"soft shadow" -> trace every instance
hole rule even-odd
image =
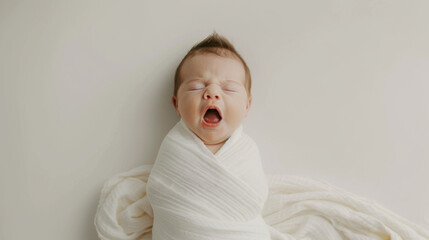
[[[165,59],[157,59],[161,62],[169,64],[158,69],[154,69],[150,72],[145,73],[142,79],[142,83],[137,90],[132,94],[139,94],[137,98],[139,103],[138,106],[145,106],[151,109],[143,109],[141,108],[135,109],[137,118],[144,124],[149,124],[150,127],[139,128],[137,135],[143,136],[144,140],[150,138],[150,141],[144,141],[142,149],[135,149],[138,159],[132,159],[128,161],[134,162],[132,165],[139,166],[138,165],[154,163],[157,155],[160,144],[168,132],[180,119],[173,107],[171,101],[174,85],[174,73],[178,63],[177,61],[165,61]],[[86,228],[82,234],[85,237],[81,239],[97,240],[98,238],[94,223],[94,219],[98,204],[101,191],[104,183],[100,182],[90,196],[90,202],[87,209],[83,211],[86,215]],[[143,94],[148,88],[156,94],[152,94],[153,99],[150,99],[151,105],[143,101],[148,101],[148,97]],[[156,84],[147,84],[154,82],[150,79],[157,79]],[[100,176],[92,178],[95,181],[99,180]],[[130,162],[125,163],[125,165],[130,165]],[[112,176],[107,176],[106,180]],[[115,174],[119,172],[115,171]]]

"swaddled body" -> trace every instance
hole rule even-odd
[[[268,186],[261,166],[258,149],[252,139],[242,132],[241,125],[216,154],[211,153],[200,139],[190,131],[181,119],[168,134],[161,145],[158,155],[148,180],[147,195],[154,211],[154,222],[152,232],[152,240],[163,239],[257,239],[270,239],[269,231],[261,215],[262,210],[268,194]]]

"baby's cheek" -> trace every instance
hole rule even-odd
[[[190,118],[198,118],[200,115],[201,114],[199,109],[200,109],[197,101],[190,99],[188,99],[188,101],[183,102],[182,109],[189,119]]]
[[[243,120],[245,112],[243,110],[243,106],[239,104],[236,105],[235,108],[230,108],[226,113],[226,119],[228,119],[229,123],[233,124],[234,125],[238,125]]]

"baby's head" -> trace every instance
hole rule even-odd
[[[183,59],[177,68],[175,76],[175,80],[174,93],[172,97],[172,102],[178,114],[183,120],[190,130],[196,134],[206,145],[222,145],[232,134],[242,122],[247,115],[252,99],[250,91],[251,87],[251,80],[249,68],[230,42],[218,34],[214,33],[193,47]]]

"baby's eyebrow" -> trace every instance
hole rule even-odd
[[[236,81],[232,80],[224,80],[226,81],[221,81],[223,82],[236,84],[240,85],[240,83]]]
[[[193,79],[186,81],[185,84],[189,84],[195,82],[207,82],[207,80],[201,79]],[[229,80],[223,80],[219,81],[221,82],[221,84],[227,83],[231,83],[240,85],[241,84],[236,81],[232,80],[227,79]]]
[[[197,81],[202,82],[200,81],[204,81],[201,79],[192,79],[185,82],[185,84],[187,84]]]

